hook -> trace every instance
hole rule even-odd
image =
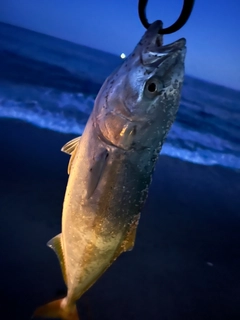
[[[184,26],[190,16],[191,13],[194,5],[194,0],[184,0],[183,7],[180,15],[176,22],[169,27],[165,28],[163,28],[158,32],[161,34],[169,34],[173,33],[177,31]],[[139,16],[140,20],[145,28],[147,29],[150,25],[146,17],[146,13],[145,12],[148,1],[149,0],[139,0],[138,9]]]

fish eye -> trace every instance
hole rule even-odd
[[[163,86],[160,80],[156,78],[153,78],[149,79],[146,83],[145,88],[145,92],[148,97],[152,97],[157,95],[157,93],[158,95]]]
[[[153,93],[153,92],[157,91],[157,87],[156,83],[152,82],[150,83],[149,83],[147,88],[149,92]]]

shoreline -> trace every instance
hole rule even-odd
[[[6,134],[8,138],[13,145],[20,156],[21,156],[21,151],[28,152],[24,146],[24,138],[27,137],[29,131],[31,132],[35,132],[35,137],[38,141],[36,143],[39,147],[41,151],[44,146],[44,141],[47,137],[51,137],[52,141],[47,141],[46,147],[46,151],[50,153],[50,157],[54,152],[55,156],[57,151],[59,155],[59,152],[62,146],[67,142],[77,136],[76,134],[66,133],[50,130],[52,129],[38,127],[26,121],[17,119],[5,118],[0,118],[0,130],[4,130],[4,134]],[[240,173],[240,169],[237,169],[219,165],[208,165],[192,162],[167,155],[162,155],[161,152],[159,158],[168,158],[174,161],[179,161],[183,163],[187,163],[191,166],[195,166],[211,168],[222,171],[226,170],[232,172],[236,174]],[[18,137],[17,130],[21,130],[21,135],[23,136],[20,141],[16,141]],[[34,152],[39,153],[38,148],[36,148],[36,145],[32,145]],[[60,156],[58,160],[62,165],[62,160]],[[3,137],[0,137],[0,142],[2,142]],[[14,131],[12,128],[14,125]]]

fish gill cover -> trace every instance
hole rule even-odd
[[[107,53],[23,29],[0,23],[0,117],[20,119],[31,123],[39,127],[66,133],[81,134],[94,104],[94,100],[104,80],[122,61],[120,57]],[[186,76],[185,78],[180,106],[175,122],[160,153],[199,164],[212,165],[216,164],[234,169],[240,169],[240,92]]]

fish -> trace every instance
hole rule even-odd
[[[82,136],[76,138],[65,144],[62,151],[70,155],[68,170],[69,176],[64,199],[62,215],[62,232],[48,242],[48,246],[54,250],[58,257],[67,289],[66,297],[56,300],[36,309],[32,317],[44,317],[77,320],[79,319],[76,303],[84,293],[88,290],[122,253],[133,249],[142,208],[146,200],[158,156],[166,137],[175,118],[179,106],[182,86],[184,79],[184,66],[186,51],[186,40],[182,38],[170,44],[163,45],[163,36],[158,33],[163,23],[158,20],[151,24],[133,51],[123,62],[104,82],[95,100],[94,107],[85,127]]]

